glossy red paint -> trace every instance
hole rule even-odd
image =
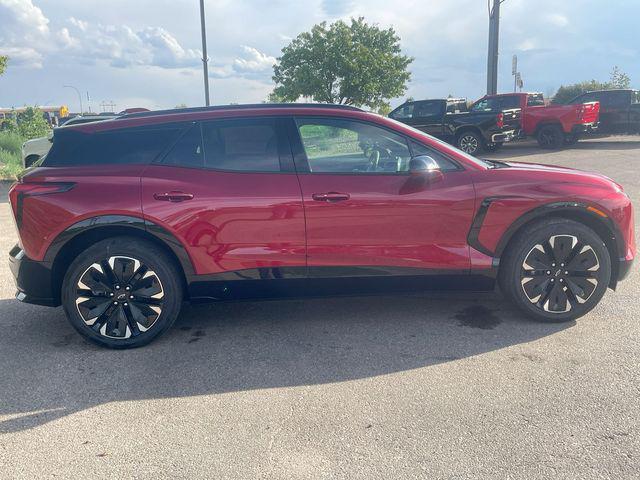
[[[145,218],[167,229],[186,247],[197,274],[210,274],[254,268],[300,266],[306,266],[305,249],[305,222],[299,184],[295,173],[238,173],[151,165],[144,173],[142,181],[142,203]],[[153,195],[170,191],[187,193],[193,195],[192,199],[179,202],[159,201]]]
[[[496,198],[488,208],[477,239],[487,251],[493,252],[515,221],[534,209],[557,202],[576,202],[595,207],[608,215],[624,238],[624,258],[631,260],[636,255],[631,202],[618,185],[603,176],[561,168],[512,163],[509,168],[490,168],[448,145],[396,121],[360,111],[340,109],[275,107],[183,112],[127,118],[68,127],[87,132],[144,125],[234,117],[281,116],[332,116],[376,123],[445,153],[462,167],[461,171],[445,173],[440,181],[429,182],[419,175],[335,175],[308,173],[237,173],[154,165],[118,165],[45,168],[34,168],[23,177],[22,182],[73,182],[75,188],[63,193],[26,198],[23,206],[24,214],[19,233],[27,257],[41,262],[54,239],[76,222],[103,215],[125,215],[149,220],[167,229],[186,250],[196,274],[211,274],[252,268],[322,266],[392,266],[439,270],[485,269],[492,266],[493,256],[470,247],[468,240],[473,222],[485,198]],[[194,196],[179,202],[158,200],[156,195],[179,192]],[[314,200],[314,194],[343,193],[349,198],[333,202]],[[11,195],[12,207],[16,208],[16,195]]]

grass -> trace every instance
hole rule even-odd
[[[10,132],[0,132],[0,178],[6,178],[13,179],[23,170],[21,154],[21,147],[24,141],[18,134]]]

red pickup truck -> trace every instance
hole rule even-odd
[[[512,93],[508,94],[488,95],[479,100],[472,106],[470,110],[502,110],[506,108],[521,108],[521,136],[534,136],[542,148],[555,149],[577,142],[581,134],[596,130],[598,125],[600,105],[597,101],[568,105],[552,105],[546,106],[542,93]]]

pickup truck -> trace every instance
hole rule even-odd
[[[628,89],[617,89],[615,90],[605,90],[588,92],[577,97],[569,102],[571,104],[579,104],[587,102],[598,101],[600,104],[600,120],[598,129],[598,133],[609,134],[640,133],[640,91]]]
[[[497,149],[502,143],[512,140],[520,129],[520,109],[516,108],[492,111],[468,109],[466,99],[457,99],[449,98],[405,102],[389,114],[391,118],[407,124],[428,134],[446,141],[456,146],[463,151],[472,155],[478,154],[485,150]]]
[[[471,108],[472,111],[485,110],[489,112],[495,112],[507,108],[521,108],[521,137],[531,136],[536,138],[540,147],[550,149],[557,149],[563,146],[576,143],[582,134],[594,131],[598,126],[599,110],[600,106],[597,101],[568,105],[551,105],[547,106],[541,93],[512,93],[486,96],[477,101]]]

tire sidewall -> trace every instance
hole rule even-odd
[[[461,133],[458,137],[457,142],[457,147],[461,150],[470,155],[475,155],[482,152],[483,142],[482,138],[476,132],[470,131],[466,131]],[[462,141],[465,137],[469,137],[469,136],[473,137],[477,143],[477,149],[473,152],[468,152],[462,149]]]
[[[111,348],[134,348],[147,344],[170,328],[179,314],[182,300],[182,293],[179,274],[171,261],[164,252],[149,242],[133,238],[118,237],[99,242],[90,247],[79,255],[70,265],[64,277],[62,288],[62,304],[68,319],[72,326],[83,336],[94,343]],[[82,275],[91,264],[113,256],[125,256],[138,259],[156,273],[162,284],[164,292],[162,312],[151,328],[137,336],[122,340],[105,337],[88,327],[77,310],[75,302],[76,297],[74,293],[78,282]]]

